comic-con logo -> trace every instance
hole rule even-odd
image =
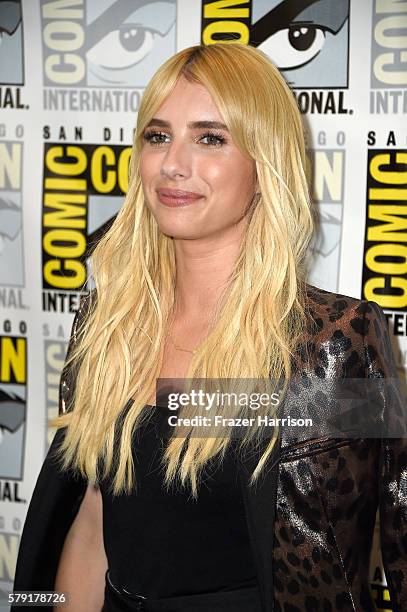
[[[8,594],[13,593],[13,584],[15,576],[15,572],[19,547],[20,545],[20,533],[5,531],[0,532],[0,608],[2,611],[10,608],[5,605],[8,600]],[[13,528],[18,522],[20,525],[19,529],[21,532],[21,521],[15,518],[12,522]]]
[[[24,286],[24,261],[22,219],[22,181],[23,141],[0,141],[0,285],[10,286],[10,290]],[[17,298],[13,304],[10,296],[9,305],[17,305]]]
[[[44,108],[66,108],[72,110],[113,110],[136,111],[142,90],[158,67],[176,51],[176,0],[80,0],[65,2],[50,0],[41,0],[44,91]],[[80,88],[79,93],[65,92],[59,88]],[[104,89],[114,91],[114,95],[109,95]],[[133,90],[126,95],[124,88]],[[96,88],[92,93],[86,89]]]
[[[23,41],[23,27],[21,5],[21,0],[0,0],[0,108],[25,109],[29,107],[22,102],[21,89],[19,86],[24,85],[24,64]]]
[[[0,478],[22,479],[26,414],[26,389],[27,353],[26,338],[3,333],[0,337]],[[9,328],[9,322],[5,321],[4,328]]]
[[[64,330],[60,322],[57,329],[53,331],[51,322],[45,323],[43,327],[44,337],[45,375],[44,379],[46,382],[46,414],[47,420],[57,417],[60,409],[60,400],[64,399],[60,395],[60,379],[65,361],[68,344],[66,341],[62,341],[61,336],[66,336],[69,340],[69,331],[73,321],[71,321]],[[56,432],[55,428],[48,426],[45,433],[46,438],[44,446],[48,449]]]
[[[212,0],[202,0],[202,17],[201,38],[202,44],[230,43],[234,41],[249,44],[264,51],[278,67],[293,89],[312,89],[327,90],[344,89],[348,88],[349,42],[349,0],[254,0],[232,0],[222,3]],[[337,113],[347,113],[342,95],[324,92],[319,97],[314,93],[304,92],[297,97],[302,112]]]
[[[365,245],[362,286],[362,298],[375,301],[383,308],[396,312],[395,327],[395,335],[403,330],[407,334],[406,318],[407,308],[407,226],[405,203],[407,174],[407,150],[391,149],[369,149],[368,154]]]
[[[328,287],[338,291],[342,236],[345,162],[345,138],[343,132],[338,132],[334,147],[330,147],[307,150],[308,164],[311,168],[311,183],[313,199],[318,208],[318,224],[310,248],[312,255],[309,274],[310,282],[319,286]],[[319,144],[327,145],[325,133],[319,133]]]
[[[42,237],[43,306],[45,310],[55,309],[55,300],[59,304],[65,292],[78,291],[82,289],[87,280],[87,266],[90,251],[112,223],[123,202],[128,186],[128,169],[131,150],[131,146],[104,144],[62,143],[52,143],[47,142],[44,146]]]
[[[394,0],[374,0],[372,18],[371,61],[371,79],[370,112],[379,114],[400,113],[407,113],[407,38],[406,34],[407,24],[407,2],[403,0],[395,2]]]

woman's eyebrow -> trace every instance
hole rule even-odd
[[[188,128],[193,129],[198,129],[202,128],[211,129],[209,128],[216,129],[220,129],[228,131],[227,126],[223,123],[216,121],[210,121],[204,120],[206,121],[200,121],[190,122],[187,124]],[[167,121],[157,118],[152,118],[146,127],[157,126],[157,127],[170,128],[171,124]]]

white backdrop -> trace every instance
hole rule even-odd
[[[87,247],[104,232],[123,203],[133,126],[144,87],[160,63],[178,50],[197,43],[220,44],[230,36],[263,49],[278,65],[295,92],[304,120],[314,195],[321,214],[321,231],[314,243],[315,260],[309,282],[328,290],[375,301],[386,311],[400,376],[405,379],[407,347],[407,231],[405,197],[407,177],[407,149],[405,125],[407,106],[407,0],[341,0],[21,0],[0,1],[0,537],[0,589],[7,593],[12,587],[21,532],[32,490],[54,432],[46,429],[46,420],[57,413],[59,378],[80,287],[87,278]],[[377,544],[371,562],[372,590],[379,610],[391,610]]]

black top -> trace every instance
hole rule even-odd
[[[215,457],[206,464],[198,491],[198,499],[194,500],[189,488],[185,489],[176,484],[167,492],[163,482],[164,467],[159,463],[171,428],[167,421],[168,411],[159,407],[145,406],[153,412],[150,420],[139,428],[133,438],[133,454],[136,484],[135,492],[130,495],[111,496],[102,481],[100,488],[103,500],[103,527],[105,548],[108,560],[110,578],[114,584],[131,592],[154,598],[176,596],[230,589],[257,584],[256,571],[251,550],[244,509],[236,467],[237,461],[234,453],[227,453],[222,463]]]

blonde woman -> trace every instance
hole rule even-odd
[[[307,400],[299,392],[296,410],[304,413],[315,384],[347,378],[397,378],[384,313],[375,303],[321,290],[306,283],[305,255],[313,230],[301,119],[293,95],[277,69],[264,54],[247,45],[194,46],[181,51],[163,63],[146,88],[139,111],[130,166],[129,190],[118,216],[91,255],[95,289],[83,298],[74,322],[61,384],[58,429],[34,490],[21,541],[14,589],[64,591],[70,596],[65,611],[110,612],[134,610],[268,612],[373,610],[368,567],[376,510],[380,503],[382,550],[394,609],[407,609],[407,585],[405,552],[407,499],[402,490],[401,470],[407,447],[403,438],[334,437],[328,434],[289,436],[283,426],[254,446],[254,429],[249,427],[243,444],[232,436],[194,436],[195,425],[185,426],[183,437],[165,427],[166,411],[157,404],[156,379],[233,379],[308,380]],[[320,414],[337,399],[328,393]]]

